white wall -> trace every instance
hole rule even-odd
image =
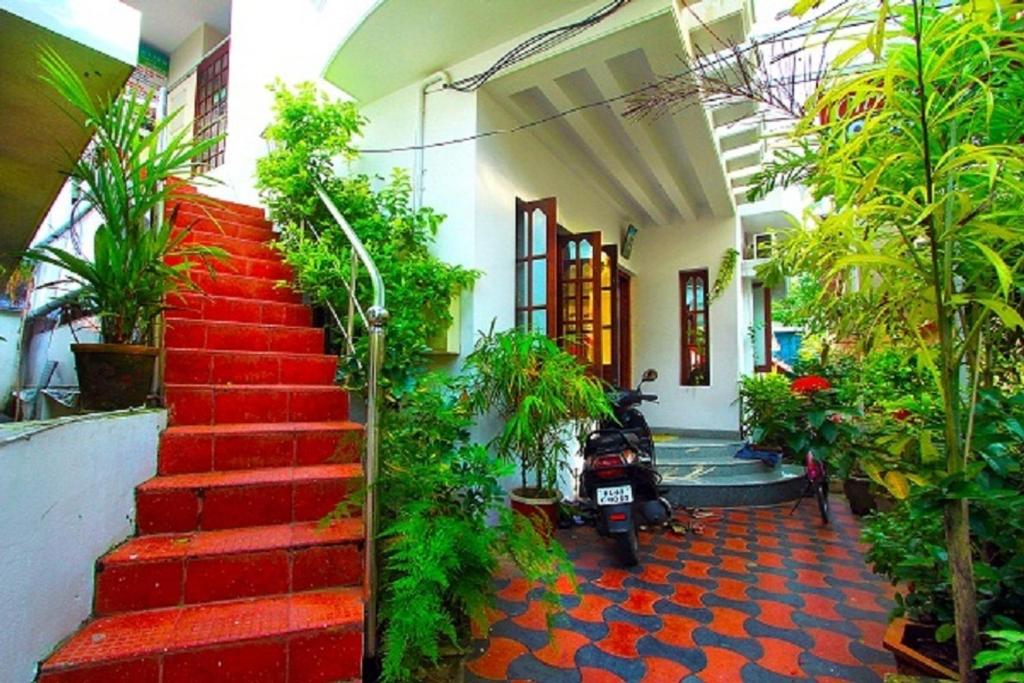
[[[488,273],[478,287],[474,315],[479,326],[497,317],[499,328],[513,325],[514,304],[515,200],[517,196],[527,201],[553,196],[557,198],[558,220],[570,232],[601,231],[603,244],[620,245],[622,231],[631,220],[598,192],[576,171],[550,152],[529,132],[485,138],[478,143],[476,190],[477,194],[476,209],[477,265]],[[479,92],[478,107],[480,130],[510,127],[517,122],[485,90]],[[641,266],[634,260],[620,260],[623,266],[635,273]]]
[[[134,487],[156,473],[158,436],[166,423],[166,412],[149,410],[68,418],[52,423],[11,424],[0,428],[0,610],[5,616],[5,628],[0,629],[0,682],[27,683],[34,679],[36,664],[89,616],[92,607],[95,560],[134,532]]]
[[[11,399],[11,393],[16,383],[18,362],[18,352],[20,344],[21,312],[0,309],[0,412]]]
[[[640,265],[640,275],[633,280],[633,318],[634,378],[649,366],[659,371],[659,379],[646,387],[661,398],[659,404],[645,404],[644,411],[650,423],[657,427],[689,430],[738,431],[737,386],[743,334],[740,312],[740,279],[739,266],[727,290],[710,308],[709,315],[711,332],[710,345],[711,384],[706,387],[680,386],[681,356],[680,343],[681,327],[680,296],[678,274],[680,270],[708,268],[710,284],[715,280],[722,255],[728,247],[738,248],[740,237],[739,221],[736,217],[721,219],[707,217],[688,224],[642,230],[635,241],[634,260]]]
[[[266,88],[278,77],[290,84],[312,80],[336,96],[339,91],[319,78],[329,56],[374,0],[332,0],[323,3],[306,0],[288,2],[264,2],[238,1],[232,3],[228,113],[228,132],[225,161],[212,175],[226,184],[210,191],[223,199],[256,204],[259,197],[253,186],[256,160],[267,152],[261,133],[271,121],[273,96]]]

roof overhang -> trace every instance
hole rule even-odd
[[[50,46],[84,76],[93,93],[104,94],[119,91],[132,71],[138,52],[140,17],[137,11],[114,0],[54,0],[44,3],[27,0],[0,0],[0,120],[3,124],[0,128],[0,267],[9,268],[34,235],[66,179],[62,172],[69,168],[68,154],[79,155],[89,140],[80,123],[66,114],[53,91],[40,80],[39,54],[42,47]]]
[[[484,86],[522,124],[535,121],[569,109],[584,108],[531,129],[542,143],[621,209],[622,214],[638,225],[679,224],[703,215],[728,216],[736,212],[711,113],[698,101],[668,114],[633,120],[622,116],[628,99],[622,96],[639,90],[657,80],[685,70],[687,46],[681,31],[679,17],[672,3],[661,0],[634,0],[613,18],[545,55],[515,68]],[[606,101],[601,106],[583,106]]]
[[[595,1],[593,0],[439,0],[378,0],[337,49],[324,70],[324,78],[360,101],[370,102],[505,42],[536,27],[553,21]]]

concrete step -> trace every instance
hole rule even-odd
[[[697,475],[681,476],[672,473],[670,469],[662,468],[663,480],[662,484],[668,488],[666,496],[672,504],[690,507],[736,507],[772,505],[797,499],[803,494],[806,484],[803,466],[782,464],[779,468],[767,469],[763,472],[735,474],[731,476],[701,476]]]

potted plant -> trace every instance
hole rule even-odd
[[[475,409],[481,413],[494,412],[502,421],[502,427],[492,442],[499,456],[518,463],[521,486],[510,492],[512,508],[536,520],[546,529],[557,523],[557,505],[560,498],[558,483],[559,474],[569,455],[569,446],[580,423],[598,419],[612,412],[601,381],[589,375],[586,367],[543,334],[515,329],[498,333],[492,331],[481,336],[466,364],[473,377],[470,392]]]
[[[73,159],[69,176],[80,184],[81,199],[89,203],[102,221],[95,234],[91,260],[50,245],[27,251],[28,261],[52,264],[67,271],[69,281],[78,286],[74,302],[84,313],[97,318],[102,344],[73,344],[83,408],[101,410],[125,408],[144,404],[151,388],[158,349],[153,345],[154,323],[163,310],[166,295],[178,289],[195,287],[187,275],[191,267],[211,257],[221,258],[226,254],[218,248],[182,244],[188,230],[173,231],[174,216],[167,220],[160,209],[183,195],[175,179],[191,175],[194,160],[220,139],[186,139],[187,129],[173,136],[162,146],[158,142],[175,115],[151,123],[149,113],[152,95],[142,101],[129,91],[119,96],[98,97],[90,94],[79,74],[55,52],[46,49],[41,58],[45,80],[63,100],[68,114],[94,136],[89,149],[79,159]]]

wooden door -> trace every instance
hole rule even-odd
[[[592,368],[593,374],[602,376],[601,292],[602,252],[600,231],[569,235],[559,236],[558,241],[559,265],[558,271],[559,315],[558,335],[567,350]]]
[[[632,277],[625,271],[620,269],[617,274],[618,282],[617,290],[619,314],[618,322],[619,338],[619,378],[620,386],[631,387],[632,383],[631,302],[631,289]]]
[[[621,353],[620,348],[621,328],[619,298],[618,255],[618,248],[612,244],[602,247],[600,283],[601,301],[601,323],[600,330],[601,342],[602,378],[613,386],[621,386]]]

